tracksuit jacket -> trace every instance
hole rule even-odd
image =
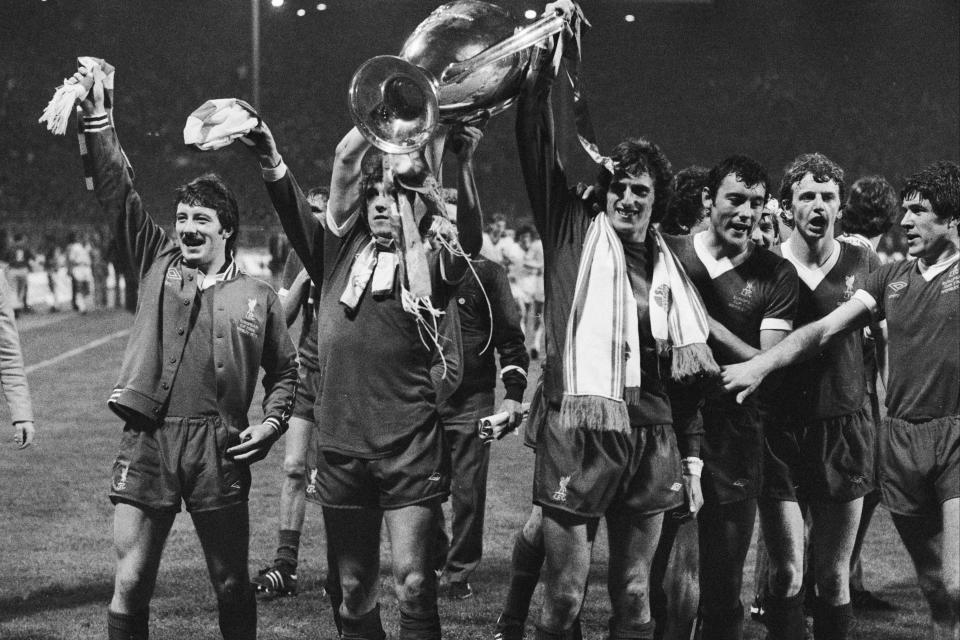
[[[117,244],[121,254],[141,280],[137,312],[123,360],[119,379],[108,406],[124,420],[143,418],[155,422],[163,418],[164,409],[183,354],[190,318],[197,303],[198,271],[185,264],[179,248],[149,216],[132,184],[132,171],[122,151],[115,132],[104,118],[84,118],[85,139],[94,169],[95,194],[106,212],[116,215]],[[217,386],[217,402],[221,417],[242,428],[247,425],[247,415],[261,366],[265,369],[263,406],[264,420],[284,430],[293,406],[298,380],[296,350],[288,334],[281,303],[271,286],[242,272],[231,262],[205,296],[213,295],[213,355]]]

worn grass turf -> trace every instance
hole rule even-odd
[[[121,425],[104,405],[117,375],[125,340],[118,339],[30,373],[39,433],[36,446],[16,452],[9,435],[9,414],[4,406],[0,411],[3,434],[0,444],[0,636],[3,640],[105,638],[106,607],[112,592],[112,508],[106,496]],[[463,602],[440,601],[440,609],[446,638],[490,638],[506,586],[513,537],[528,513],[533,457],[514,435],[493,445],[490,471],[484,561],[472,580],[475,596]],[[176,520],[165,552],[152,605],[152,638],[179,640],[217,638],[216,606],[190,518],[183,512]],[[895,613],[861,616],[859,635],[863,639],[900,640],[921,637],[926,610],[915,584],[912,567],[885,511],[877,511],[864,556],[867,586],[897,605]],[[319,509],[309,505],[302,543],[300,596],[259,602],[259,638],[335,638],[331,612],[319,589],[324,573],[324,540]],[[129,327],[131,316],[110,310],[82,317],[72,314],[24,317],[22,339],[28,366]],[[282,443],[255,467],[251,502],[251,572],[255,572],[274,557]],[[585,638],[604,638],[609,609],[605,588],[606,558],[605,532],[601,530],[595,551],[590,588],[583,615]],[[395,638],[397,615],[389,571],[389,544],[385,534],[381,599],[387,632]],[[744,604],[752,598],[753,548],[745,570]],[[761,627],[748,620],[747,639],[763,638]],[[250,418],[259,418],[257,401]],[[539,609],[539,589],[532,609]]]

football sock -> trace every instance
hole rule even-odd
[[[656,624],[653,620],[643,623],[626,623],[620,622],[614,615],[609,622],[609,640],[652,640],[654,637],[654,632]]]
[[[768,593],[764,601],[765,609],[763,620],[769,631],[769,640],[805,640],[805,624],[804,607],[805,589],[801,588],[796,595],[789,597],[779,597]]]
[[[345,616],[341,618],[342,629],[341,640],[385,640],[386,636],[381,623],[379,603],[371,611],[358,618],[351,618]]]
[[[325,588],[333,613],[333,618],[338,631],[338,635],[343,635],[343,625],[340,613],[340,607],[343,601],[343,597],[338,572],[328,569],[328,573],[325,582]]]
[[[561,631],[552,630],[542,626],[539,623],[535,625],[535,640],[582,640],[582,632],[580,620],[578,616],[572,625],[569,629]]]
[[[438,610],[434,604],[433,609],[425,613],[414,614],[406,610],[403,606],[399,607],[400,615],[399,640],[441,640],[441,625]]]
[[[301,532],[296,530],[288,529],[280,529],[278,536],[278,545],[276,553],[275,563],[285,563],[296,569],[298,562],[298,557]]]
[[[108,609],[108,640],[147,640],[149,635],[149,609],[146,608],[132,614],[128,614],[118,613]]]
[[[253,589],[247,588],[240,600],[218,600],[219,626],[223,640],[255,640],[257,635],[257,607],[255,595]]]
[[[844,640],[848,638],[854,617],[851,603],[840,605],[830,605],[818,599],[814,609],[814,640]]]
[[[511,576],[506,601],[501,616],[501,621],[508,621],[524,625],[529,612],[530,603],[538,582],[545,555],[544,549],[542,545],[538,547],[530,544],[524,537],[522,531],[517,534],[513,550],[511,568]]]
[[[744,609],[741,602],[735,608],[716,614],[702,612],[702,630],[703,636],[719,640],[742,640],[743,634]]]

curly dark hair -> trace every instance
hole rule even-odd
[[[182,203],[191,206],[207,207],[216,211],[218,219],[224,230],[232,231],[231,236],[226,239],[226,251],[228,255],[232,254],[239,236],[239,209],[237,201],[224,181],[216,173],[209,173],[200,176],[185,184],[178,186],[175,192],[175,205]]]
[[[706,184],[710,169],[697,165],[693,165],[676,172],[672,182],[672,194],[661,222],[661,230],[665,233],[676,235],[685,235],[690,233],[691,229],[699,223],[704,217],[704,209],[702,201],[702,192]]]
[[[651,218],[651,223],[659,222],[663,217],[672,193],[671,183],[673,176],[672,165],[658,145],[643,138],[628,138],[617,145],[611,155],[615,168],[615,173],[611,174],[605,167],[601,168],[596,180],[594,194],[595,201],[600,207],[604,207],[609,187],[613,181],[622,179],[627,176],[639,176],[646,173],[651,176],[654,186],[654,202]]]
[[[710,170],[706,183],[711,199],[715,199],[720,185],[728,175],[733,174],[748,187],[763,186],[765,195],[770,192],[769,177],[763,165],[748,156],[742,155],[731,155],[724,159]]]
[[[781,202],[791,202],[793,194],[793,185],[801,181],[807,173],[811,174],[816,182],[823,183],[832,180],[838,185],[840,201],[844,202],[845,190],[844,171],[840,166],[823,154],[819,153],[810,153],[798,156],[785,168],[783,177],[780,186],[780,196]]]
[[[946,161],[939,161],[925,168],[909,177],[901,193],[901,199],[917,194],[931,203],[934,212],[940,217],[948,217],[952,219],[960,219],[960,165],[954,162]]]
[[[894,188],[881,176],[866,176],[857,180],[851,187],[840,223],[843,232],[859,234],[871,238],[882,235],[889,230],[899,209],[900,201]]]

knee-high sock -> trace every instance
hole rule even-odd
[[[342,632],[341,636],[342,640],[385,640],[386,636],[381,623],[379,603],[371,611],[358,618],[343,617],[341,620],[342,624]]]
[[[765,599],[765,611],[763,620],[770,633],[769,640],[804,640],[805,634],[804,599],[806,595],[805,588],[801,589],[796,595],[785,598],[772,595],[768,593]]]
[[[570,628],[564,631],[558,631],[547,628],[537,624],[535,628],[535,640],[582,640],[582,631],[579,616]]]
[[[744,610],[741,602],[734,608],[715,615],[703,613],[702,623],[703,637],[719,640],[742,640],[743,635]]]
[[[501,621],[507,621],[519,624],[524,624],[529,612],[530,603],[538,582],[545,555],[544,547],[531,545],[524,537],[521,530],[516,537],[512,557],[511,576],[506,600],[501,615]]]
[[[851,603],[836,606],[830,605],[818,599],[814,609],[814,640],[847,640],[854,618]]]
[[[248,588],[242,598],[236,601],[218,601],[219,619],[219,627],[224,640],[255,640],[257,635],[257,606],[254,591]]]
[[[399,640],[441,640],[441,625],[438,611],[435,605],[430,611],[423,613],[412,613],[399,606],[400,616]]]
[[[652,620],[645,623],[625,623],[618,621],[615,617],[611,617],[609,624],[609,640],[653,640],[656,623]]]
[[[146,608],[132,614],[121,614],[108,609],[108,640],[147,640],[149,633],[149,609]]]
[[[285,563],[296,569],[298,563],[299,547],[301,532],[297,530],[289,529],[281,529],[278,534],[278,545],[275,560],[276,563]]]

